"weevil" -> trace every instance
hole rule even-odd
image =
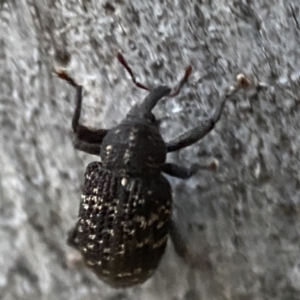
[[[242,73],[238,76],[235,84],[221,100],[211,117],[200,122],[198,126],[168,142],[164,141],[159,131],[159,125],[152,111],[158,101],[165,97],[172,97],[177,95],[190,76],[193,67],[188,66],[182,79],[173,89],[167,86],[160,86],[150,89],[136,80],[133,72],[123,56],[119,52],[118,59],[128,72],[133,82],[136,86],[149,92],[141,104],[134,105],[123,120],[112,129],[97,129],[86,127],[80,123],[82,100],[82,86],[78,84],[62,69],[56,71],[57,76],[65,80],[76,89],[76,104],[72,122],[72,127],[75,136],[74,145],[76,149],[101,157],[99,161],[92,162],[88,165],[85,173],[83,190],[78,219],[76,224],[69,234],[68,243],[75,248],[80,251],[87,266],[91,268],[99,278],[111,286],[116,287],[128,287],[145,282],[155,271],[165,250],[169,235],[176,251],[180,256],[185,256],[188,252],[171,217],[172,213],[172,193],[170,184],[162,173],[179,178],[186,179],[190,177],[200,169],[210,166],[193,165],[189,168],[166,162],[167,153],[180,150],[197,142],[211,131],[220,118],[225,102],[238,90],[248,85],[247,79]]]

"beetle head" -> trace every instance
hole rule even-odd
[[[169,87],[165,86],[159,86],[153,89],[152,89],[148,96],[146,97],[142,103],[138,105],[138,104],[133,107],[129,112],[126,117],[127,120],[140,120],[149,124],[151,124],[156,125],[157,123],[156,119],[153,113],[152,114],[152,110],[160,99],[170,94],[171,90]]]

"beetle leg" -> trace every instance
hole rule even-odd
[[[92,144],[100,144],[108,131],[104,129],[99,129],[89,128],[79,123],[81,113],[82,101],[82,86],[78,84],[63,70],[56,70],[55,73],[58,77],[66,81],[76,89],[76,104],[72,121],[72,128],[76,136],[76,139],[80,140],[80,141]]]
[[[101,144],[91,143],[86,142],[75,137],[73,142],[74,148],[80,151],[82,151],[89,154],[96,155],[100,155]]]
[[[67,244],[72,247],[76,249],[77,250],[78,250],[78,246],[76,242],[76,227],[74,227],[70,230],[69,230],[67,238]]]
[[[80,252],[80,249],[76,240],[76,227],[73,227],[68,233],[67,242],[68,246],[72,247],[75,251],[71,250],[67,251],[66,256],[66,260],[67,266],[71,268],[78,267],[82,265],[83,265],[84,261],[83,257]]]
[[[107,132],[107,130],[103,129],[99,129],[89,128],[80,124],[79,121],[81,113],[82,99],[82,86],[77,85],[76,90],[76,104],[73,117],[72,120],[72,128],[77,138],[85,142],[92,143],[101,143],[103,139]]]
[[[204,254],[198,254],[193,251],[192,250],[186,243],[179,231],[175,223],[171,220],[169,231],[170,237],[172,241],[174,248],[174,249],[178,256],[179,256],[185,260],[193,267],[197,267],[201,269],[206,271],[210,271],[212,268],[211,262],[210,262],[208,257]]]
[[[181,234],[180,234],[174,221],[171,221],[170,225],[169,232],[174,248],[175,252],[181,257],[183,258],[187,256],[188,252],[188,249],[184,240]]]
[[[195,143],[201,139],[211,131],[219,120],[226,100],[230,99],[238,90],[242,89],[246,89],[250,84],[249,80],[242,74],[239,74],[235,85],[230,87],[229,91],[223,98],[212,116],[212,117],[202,121],[198,126],[190,130],[176,138],[166,144],[167,152],[176,151],[189,146]]]
[[[207,170],[215,171],[218,166],[218,162],[215,158],[213,161],[207,164],[195,164],[190,167],[191,168],[182,167],[172,163],[165,163],[163,166],[162,171],[167,174],[171,176],[183,179],[187,179],[197,173],[200,169]]]
[[[194,165],[190,168],[188,168],[182,167],[172,163],[165,163],[162,169],[163,172],[171,176],[183,179],[185,179],[189,178],[193,175],[198,171],[198,166],[196,165]]]
[[[220,117],[224,104],[222,101],[220,105],[217,109],[212,118],[205,120],[204,120],[196,127],[188,131],[176,138],[166,143],[167,152],[171,152],[176,151],[189,146],[195,143],[201,139],[210,132],[218,121]]]

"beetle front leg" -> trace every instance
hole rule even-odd
[[[82,86],[76,83],[74,79],[69,76],[65,71],[66,70],[60,69],[62,70],[56,70],[55,73],[58,77],[66,81],[76,89],[76,104],[72,121],[72,128],[76,136],[76,140],[91,144],[101,144],[103,139],[107,132],[107,130],[103,129],[99,129],[89,128],[79,123],[81,113],[82,101]],[[91,153],[82,149],[78,149],[89,153]],[[85,147],[80,147],[83,148]]]
[[[224,96],[216,110],[211,118],[204,120],[196,127],[190,130],[171,141],[166,144],[167,152],[171,152],[176,151],[189,146],[195,143],[201,139],[211,131],[219,120],[224,107],[225,102],[233,96],[238,90],[242,89],[246,89],[250,84],[249,80],[242,74],[238,74],[235,85],[231,86],[229,92]]]
[[[99,129],[89,128],[79,123],[80,115],[81,115],[82,99],[82,86],[78,85],[75,86],[76,90],[76,104],[73,117],[72,120],[72,128],[75,134],[78,139],[84,142],[101,144],[103,139],[107,132],[107,130],[103,129]]]
[[[215,114],[216,117],[213,117],[210,119],[202,121],[198,126],[190,130],[169,142],[166,143],[167,152],[171,152],[179,150],[189,146],[195,143],[201,139],[210,132],[218,121],[222,111],[223,106],[223,102],[222,104],[217,111],[218,115]]]

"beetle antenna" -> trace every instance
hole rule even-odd
[[[190,65],[186,68],[185,73],[183,77],[175,88],[173,88],[171,92],[168,96],[171,97],[178,95],[180,93],[181,89],[185,83],[186,83],[188,79],[191,74],[192,70],[192,66]]]
[[[132,70],[122,54],[119,51],[117,57],[119,61],[124,67],[130,75],[133,83],[139,88],[149,91],[150,89],[144,85],[137,81],[136,82],[136,78]]]

